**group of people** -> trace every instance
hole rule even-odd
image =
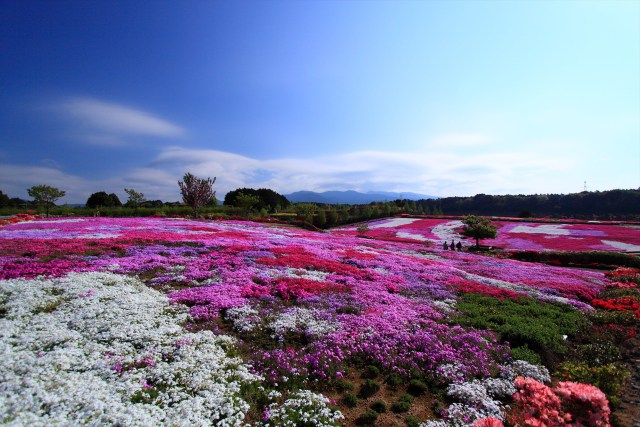
[[[457,242],[457,244],[454,244],[454,241],[452,240],[450,245],[450,247],[446,241],[443,244],[443,250],[450,250],[455,251],[457,247],[458,252],[462,250],[462,245],[460,241]]]

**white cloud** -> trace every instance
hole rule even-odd
[[[74,127],[73,131],[76,138],[95,145],[115,146],[124,144],[126,136],[153,136],[167,138],[174,138],[184,136],[186,132],[183,128],[153,115],[147,112],[124,106],[88,98],[74,98],[54,106],[55,110],[60,112],[72,122]]]
[[[493,153],[481,153],[461,155],[446,151],[400,152],[374,151],[362,151],[312,158],[286,158],[262,160],[222,151],[170,147],[161,150],[160,154],[148,166],[133,169],[105,179],[90,180],[61,172],[53,163],[45,167],[25,167],[6,164],[0,166],[0,180],[3,184],[2,191],[13,197],[26,197],[26,189],[37,184],[51,185],[66,191],[61,203],[84,203],[91,194],[98,191],[114,192],[125,202],[124,188],[131,188],[144,193],[147,200],[180,201],[178,182],[187,171],[201,177],[216,177],[215,189],[220,199],[229,191],[242,187],[269,188],[282,194],[303,190],[321,191],[340,190],[414,192],[437,196],[468,196],[480,193],[495,194],[517,194],[573,192],[572,181],[566,175],[573,167],[569,158],[550,157],[543,152]]]
[[[178,176],[187,171],[203,177],[217,177],[216,187],[221,194],[239,187],[267,187],[284,194],[304,189],[316,191],[352,189],[362,191],[376,190],[421,192],[432,195],[472,195],[483,192],[497,194],[494,189],[501,189],[505,192],[538,192],[545,188],[557,188],[557,175],[569,165],[563,159],[552,160],[545,156],[534,153],[517,153],[471,154],[464,156],[443,152],[399,152],[363,151],[313,158],[295,158],[260,160],[216,150],[195,150],[178,147],[164,149],[155,161],[152,167],[167,171],[172,171]],[[528,188],[522,187],[522,182],[533,182],[534,187]]]

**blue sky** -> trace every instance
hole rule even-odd
[[[180,200],[177,182],[186,171],[204,177],[215,177],[218,196],[239,187],[270,188],[283,194],[299,190],[377,190],[421,193],[437,196],[469,196],[477,194],[531,194],[580,192],[586,180],[588,189],[640,188],[640,4],[637,0],[359,1],[54,1],[4,0],[0,9],[0,190],[12,197],[28,198],[25,190],[35,184],[50,184],[68,192],[61,202],[83,203],[93,191],[115,192],[125,201],[124,187],[142,191],[148,199]]]

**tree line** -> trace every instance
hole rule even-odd
[[[122,211],[117,208],[132,208],[134,214],[147,215],[170,210],[172,214],[183,214],[186,208],[195,218],[204,211],[209,215],[256,217],[279,216],[286,219],[294,219],[304,224],[320,228],[332,227],[344,224],[391,216],[399,213],[433,215],[475,215],[508,216],[525,218],[534,217],[546,217],[596,219],[640,220],[640,190],[614,190],[599,192],[584,192],[571,194],[519,195],[493,195],[479,194],[472,197],[450,197],[437,199],[407,200],[396,200],[392,202],[375,202],[365,205],[336,205],[305,203],[291,204],[286,197],[270,189],[239,188],[226,194],[222,207],[218,206],[213,187],[216,178],[199,178],[187,172],[178,183],[182,197],[182,202],[168,203],[158,200],[147,200],[142,193],[132,189],[124,188],[128,198],[123,204],[116,194],[102,191],[91,194],[87,200],[85,209],[92,209],[96,214],[113,215],[127,215],[130,211]],[[36,185],[26,191],[35,200],[29,201],[18,198],[10,198],[0,190],[0,208],[29,209],[42,208],[47,216],[57,200],[65,195],[65,191],[45,185]]]
[[[396,200],[396,204],[409,212],[417,214],[475,215],[505,216],[526,218],[531,217],[549,217],[585,219],[601,219],[640,220],[640,190],[617,190],[572,193],[568,194],[505,195],[492,195],[480,194],[470,197],[449,197],[437,199],[425,199],[416,201]]]

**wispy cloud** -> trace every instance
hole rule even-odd
[[[575,191],[571,183],[564,179],[565,171],[572,166],[571,159],[557,157],[551,158],[543,153],[527,152],[509,153],[505,152],[469,154],[464,156],[448,151],[413,152],[361,151],[314,158],[257,159],[223,151],[170,147],[163,149],[150,164],[105,179],[89,180],[62,172],[53,162],[45,167],[26,167],[0,163],[0,180],[3,184],[3,191],[13,197],[26,197],[26,189],[37,184],[48,184],[67,191],[67,195],[61,202],[84,203],[90,194],[99,191],[116,192],[125,202],[124,188],[133,188],[144,193],[146,198],[167,201],[181,200],[177,183],[186,171],[202,177],[217,177],[215,188],[219,197],[232,190],[243,187],[269,188],[283,194],[301,190],[323,191],[332,190],[356,190],[361,191],[380,190],[404,192],[408,191],[437,196],[466,196],[480,193],[495,194],[518,194],[570,192]]]
[[[374,190],[411,191],[434,195],[473,195],[481,192],[496,193],[492,189],[499,188],[506,192],[537,192],[544,188],[557,188],[557,176],[567,165],[565,160],[551,160],[544,156],[533,153],[500,153],[469,155],[462,157],[453,153],[441,152],[430,153],[406,152],[364,151],[314,158],[295,158],[260,160],[216,150],[195,150],[179,147],[173,147],[163,150],[151,167],[179,174],[188,171],[201,176],[217,177],[216,186],[221,194],[239,187],[268,187],[283,194],[304,189],[318,191],[350,189],[364,191]],[[537,188],[524,188],[521,182],[533,182]]]
[[[72,131],[77,138],[91,144],[107,146],[123,145],[127,137],[134,136],[152,136],[166,138],[174,138],[181,137],[186,134],[185,130],[179,126],[145,111],[117,104],[89,98],[74,98],[57,104],[52,107],[62,114],[71,122],[73,127]]]

